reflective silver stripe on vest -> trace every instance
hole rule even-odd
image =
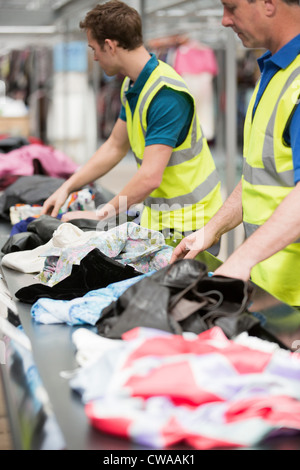
[[[203,134],[194,144],[194,138],[196,141],[197,137],[197,132],[194,128],[192,131],[192,144],[191,149],[186,149],[175,151],[173,151],[170,159],[168,163],[167,167],[170,167],[175,166],[190,160],[201,153],[203,148]],[[196,119],[194,119],[194,126],[192,127],[196,127]]]
[[[160,198],[148,197],[144,202],[145,206],[151,208],[151,206],[156,205],[162,206],[166,204],[166,211],[172,210],[171,206],[175,205],[182,208],[186,205],[196,204],[209,194],[217,185],[220,181],[216,168],[208,177],[205,181],[198,186],[194,191],[188,194],[167,199],[165,198]],[[162,210],[161,206],[159,209]]]
[[[161,83],[165,83],[183,88],[185,88],[188,92],[188,87],[182,82],[178,80],[174,79],[168,77],[160,76],[151,86],[147,92],[145,94],[141,102],[139,110],[140,114],[140,121],[142,124],[142,118],[144,107],[149,97],[155,88]],[[143,127],[144,138],[146,134],[146,133],[145,129]]]
[[[124,107],[126,106],[126,100],[127,102],[126,96],[126,92],[128,91],[130,83],[130,78],[128,77],[127,76],[126,80],[123,85],[123,92],[121,100]]]
[[[283,172],[278,172],[276,169],[274,152],[273,133],[277,110],[280,100],[291,84],[300,73],[300,66],[298,68],[294,70],[287,80],[283,88],[277,101],[266,129],[262,157],[264,168],[257,168],[251,167],[245,160],[244,163],[243,174],[246,181],[251,184],[256,185],[294,187],[294,170],[291,170]]]
[[[203,148],[203,133],[197,141],[197,123],[196,119],[193,120],[192,139],[192,144],[191,148],[185,149],[178,151],[173,151],[171,155],[170,159],[167,165],[169,167],[175,166],[188,161],[192,159],[196,156],[200,154]],[[137,164],[142,165],[142,159],[138,158],[134,152],[135,161],[136,159]]]
[[[192,138],[192,144],[191,149],[186,149],[173,152],[167,166],[170,167],[175,166],[190,160],[201,153],[203,146],[203,136],[202,134],[197,142],[197,122],[195,118],[193,119]],[[171,85],[180,87],[188,91],[188,87],[182,82],[178,80],[167,77],[161,76],[151,86],[144,96],[141,102],[139,110],[140,117],[140,121],[142,124],[143,111],[146,103],[153,90],[155,90],[160,83],[166,83]],[[136,160],[138,164],[142,164],[142,160],[137,157],[136,156]],[[142,131],[145,139],[146,135],[146,130],[142,127]]]
[[[246,238],[249,238],[260,226],[261,225],[250,224],[252,223],[243,222]],[[294,243],[300,243],[300,239],[297,239]]]
[[[243,222],[246,238],[249,238],[260,226],[261,225],[250,224],[252,223]]]
[[[269,160],[267,165],[263,168],[254,168],[249,165],[246,161],[244,161],[243,172],[244,177],[247,182],[254,185],[275,186],[294,187],[294,170],[291,170],[279,173],[276,172],[276,168],[273,169],[274,160]]]

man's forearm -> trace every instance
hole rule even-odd
[[[178,259],[185,258],[194,258],[201,251],[207,250],[209,248],[220,240],[221,236],[239,225],[242,221],[242,191],[241,182],[240,182],[219,210],[209,221],[204,227],[184,238],[177,246],[174,250],[171,260],[173,262]]]
[[[235,251],[221,267],[216,273],[241,278],[245,280],[249,279],[252,268],[257,264],[267,259],[287,246],[300,238],[300,213],[299,209],[300,193],[300,182],[294,189],[280,204],[269,219],[258,229],[239,247]]]
[[[138,170],[125,187],[110,201],[99,209],[97,211],[97,216],[100,220],[103,219],[110,218],[122,212],[124,212],[132,206],[139,203],[143,202],[155,188],[151,179],[148,180],[141,175],[142,170]]]
[[[125,187],[120,191],[118,195],[111,200],[108,204],[97,211],[99,219],[109,218],[122,212],[134,205],[143,202],[151,193],[151,192],[160,186],[163,177],[163,173],[172,152],[172,148],[164,145],[153,145],[145,148],[143,163]]]
[[[204,239],[205,241],[205,249],[210,246],[210,243],[217,243],[221,236],[238,226],[242,221],[242,195],[241,197],[242,189],[241,181],[238,184],[219,210],[209,221],[203,228],[186,238],[188,241],[187,248],[192,251],[202,250]],[[207,242],[209,246],[206,246]]]
[[[119,152],[113,150],[110,146],[107,140],[93,155],[87,163],[83,166],[68,179],[64,184],[65,188],[70,192],[77,190],[84,186],[93,182],[108,173],[114,166],[118,164],[123,157]]]
[[[211,220],[208,224],[212,223],[216,228],[217,239],[219,238],[224,234],[228,232],[236,227],[241,223],[243,218],[242,203],[242,185],[241,180],[231,194],[226,200],[221,208],[215,216]]]

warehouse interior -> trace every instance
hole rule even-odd
[[[95,62],[87,45],[86,37],[79,27],[79,23],[98,2],[87,0],[0,0],[0,134],[41,142],[67,155],[78,166],[84,165],[100,145],[107,139],[120,112],[120,89],[123,77],[107,77]],[[185,77],[199,101],[198,111],[204,132],[221,178],[223,199],[232,192],[241,176],[243,161],[243,128],[247,107],[259,75],[257,58],[265,51],[245,48],[231,29],[222,27],[223,8],[220,0],[127,0],[126,3],[136,9],[142,17],[144,40],[148,49],[162,59],[173,65],[179,53],[209,51],[212,62],[210,70],[192,77],[188,71]],[[7,395],[10,388],[6,372],[3,372],[3,381],[0,385],[0,450],[10,450],[24,447],[20,430],[15,428],[17,418],[12,411],[12,400]],[[124,160],[109,174],[99,179],[99,184],[106,190],[116,194],[132,176],[137,168],[133,156],[130,152]],[[58,398],[55,407],[59,426],[51,418],[50,431],[57,432],[57,438],[53,445],[61,446],[60,429],[64,428],[61,421],[68,420],[67,410],[74,412],[74,423],[83,420],[83,412],[77,402],[63,409],[65,402],[59,403]],[[136,450],[123,441],[115,442],[103,435],[100,444],[96,433],[90,432],[86,421],[83,428],[87,448],[93,449]],[[222,237],[220,260],[225,260],[244,239],[244,232],[241,226]],[[77,436],[70,419],[66,447],[77,448],[82,444],[83,438]],[[71,334],[59,331],[58,326],[50,326],[57,337],[58,350],[53,353],[53,360],[59,360],[58,355],[65,348],[60,344]],[[40,335],[35,346],[38,352],[43,339],[47,344],[46,329],[32,327],[26,319],[26,327],[35,334]],[[72,372],[65,369],[75,363],[68,350],[66,364],[60,367],[66,376]],[[299,449],[299,441],[296,434],[289,439],[290,448]],[[4,245],[9,233],[3,229],[0,235],[0,243]],[[49,378],[49,393],[52,399],[55,387]],[[26,402],[25,418],[31,415],[30,404]],[[21,314],[25,317],[30,315],[27,306]],[[0,366],[1,362],[1,334],[0,330]],[[46,362],[46,358],[40,358],[41,364]]]
[[[9,1],[1,0],[0,35],[1,47],[0,68],[2,92],[6,97],[6,104],[11,97],[26,104],[25,115],[11,131],[17,134],[23,131],[32,135],[63,151],[81,165],[86,162],[102,141],[108,137],[119,111],[118,91],[120,86],[119,78],[108,84],[99,67],[94,65],[86,44],[86,39],[77,25],[94,3],[89,1]],[[149,48],[163,58],[185,43],[195,41],[212,50],[217,64],[217,70],[211,73],[202,89],[208,86],[205,105],[201,117],[223,184],[224,197],[232,191],[241,174],[242,159],[243,125],[248,100],[257,79],[258,70],[255,58],[261,51],[246,50],[231,29],[221,26],[222,6],[218,0],[179,1],[164,1],[137,0],[128,3],[139,11],[142,17],[145,42]],[[229,234],[224,241],[222,259],[230,253],[241,241],[243,234],[238,230]],[[118,181],[118,171],[111,179],[101,181],[109,187]],[[204,93],[194,79],[195,94],[199,93],[199,101],[204,99]],[[125,172],[131,175],[133,170],[129,160]]]

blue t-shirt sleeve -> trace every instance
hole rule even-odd
[[[300,104],[298,104],[294,113],[291,120],[289,127],[289,132],[286,137],[286,141],[291,145],[293,155],[294,173],[294,181],[296,185],[300,180]]]
[[[145,141],[146,146],[157,144],[167,145],[174,148],[180,145],[185,139],[188,133],[194,111],[194,107],[192,99],[188,94],[176,91],[167,87],[163,87],[153,100],[149,108],[147,119],[148,123]]]
[[[121,109],[119,114],[119,118],[126,122],[127,118],[126,120],[126,113],[124,105],[121,105]]]
[[[154,98],[148,110],[147,123],[147,131],[145,139],[145,146],[157,144],[166,145],[170,146],[174,148],[182,144],[188,133],[190,125],[194,112],[194,107],[192,98],[186,93],[182,93],[166,87],[163,87]],[[125,108],[122,104],[119,116],[119,118],[126,122],[126,113]]]

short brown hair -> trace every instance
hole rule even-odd
[[[142,45],[143,44],[142,27],[142,21],[138,12],[133,8],[118,0],[110,0],[104,4],[100,4],[87,13],[87,14],[83,22],[82,20],[79,25],[81,29],[89,30],[94,38],[102,48],[106,39],[116,40],[118,42],[118,46],[128,50],[133,50]]]

